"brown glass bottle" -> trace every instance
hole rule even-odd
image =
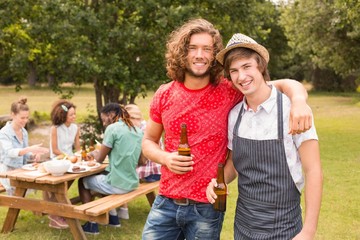
[[[188,143],[187,132],[187,127],[185,123],[182,123],[181,126],[180,145],[179,143],[178,150],[178,154],[184,156],[191,156],[191,152],[190,147]]]
[[[227,189],[227,185],[225,184],[224,175],[224,164],[220,163],[218,164],[217,179],[217,185],[218,186],[214,187],[214,192],[216,193],[217,197],[214,204],[213,205],[214,209],[218,211],[224,212],[226,211],[226,207]]]
[[[81,158],[83,161],[87,161],[87,154],[85,140],[82,145],[81,154]]]
[[[95,150],[94,141],[91,137],[90,143],[89,150],[89,152],[91,152]]]

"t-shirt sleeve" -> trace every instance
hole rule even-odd
[[[106,147],[111,148],[113,147],[115,140],[115,136],[114,132],[115,134],[114,124],[110,124],[106,129],[104,135],[103,143]]]
[[[164,89],[163,86],[160,86],[158,90],[155,93],[153,97],[152,101],[150,105],[150,115],[149,113],[151,120],[152,120],[157,123],[162,124],[161,107],[161,101],[164,93]]]

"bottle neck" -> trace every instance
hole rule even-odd
[[[224,167],[223,165],[219,165],[218,167],[217,176],[217,180],[218,184],[219,182],[223,183],[225,182],[224,177]]]
[[[183,145],[185,144],[188,145],[187,130],[187,129],[182,127],[181,129],[180,144]]]

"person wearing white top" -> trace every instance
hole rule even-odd
[[[225,180],[227,184],[238,177],[238,195],[234,226],[234,239],[313,239],[316,231],[321,202],[322,190],[322,173],[318,140],[313,121],[310,130],[298,135],[292,135],[288,132],[291,103],[287,97],[266,83],[270,78],[267,67],[269,57],[268,50],[246,35],[236,33],[230,40],[225,49],[219,52],[216,58],[224,67],[225,75],[229,76],[234,86],[244,94],[244,100],[234,107],[229,114],[228,142],[229,154],[225,167]],[[207,188],[206,192],[209,202],[213,204],[217,197],[212,188],[217,185],[216,179],[212,179]],[[305,220],[303,226],[302,219],[302,212],[300,204],[301,192],[304,186],[303,172],[306,180],[305,191]]]
[[[50,131],[50,157],[53,158],[61,154],[65,154],[70,156],[74,155],[74,151],[80,151],[80,129],[76,123],[75,125],[76,117],[76,112],[75,105],[70,102],[66,100],[58,100],[53,106],[51,113],[52,126]]]
[[[76,108],[74,104],[66,100],[61,99],[61,100],[55,102],[52,109],[51,113],[51,117],[52,125],[50,131],[50,157],[53,158],[61,154],[65,155],[70,156],[74,155],[74,151],[80,151],[80,128],[75,124],[76,116]],[[69,227],[65,219],[62,217],[54,215],[49,215],[48,217],[50,221],[49,223],[49,227],[57,229],[64,229]],[[43,197],[46,200],[51,201],[55,201],[55,195],[49,192],[44,192]]]

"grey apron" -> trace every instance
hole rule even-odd
[[[234,165],[238,173],[238,188],[239,194],[236,211],[234,225],[234,239],[291,239],[302,230],[302,222],[300,202],[300,194],[291,176],[288,166],[285,153],[283,134],[283,120],[282,95],[279,91],[277,94],[278,126],[278,139],[264,140],[254,140],[242,138],[237,136],[239,126],[242,118],[243,105],[241,109],[233,131],[234,136],[233,145],[233,159]]]

